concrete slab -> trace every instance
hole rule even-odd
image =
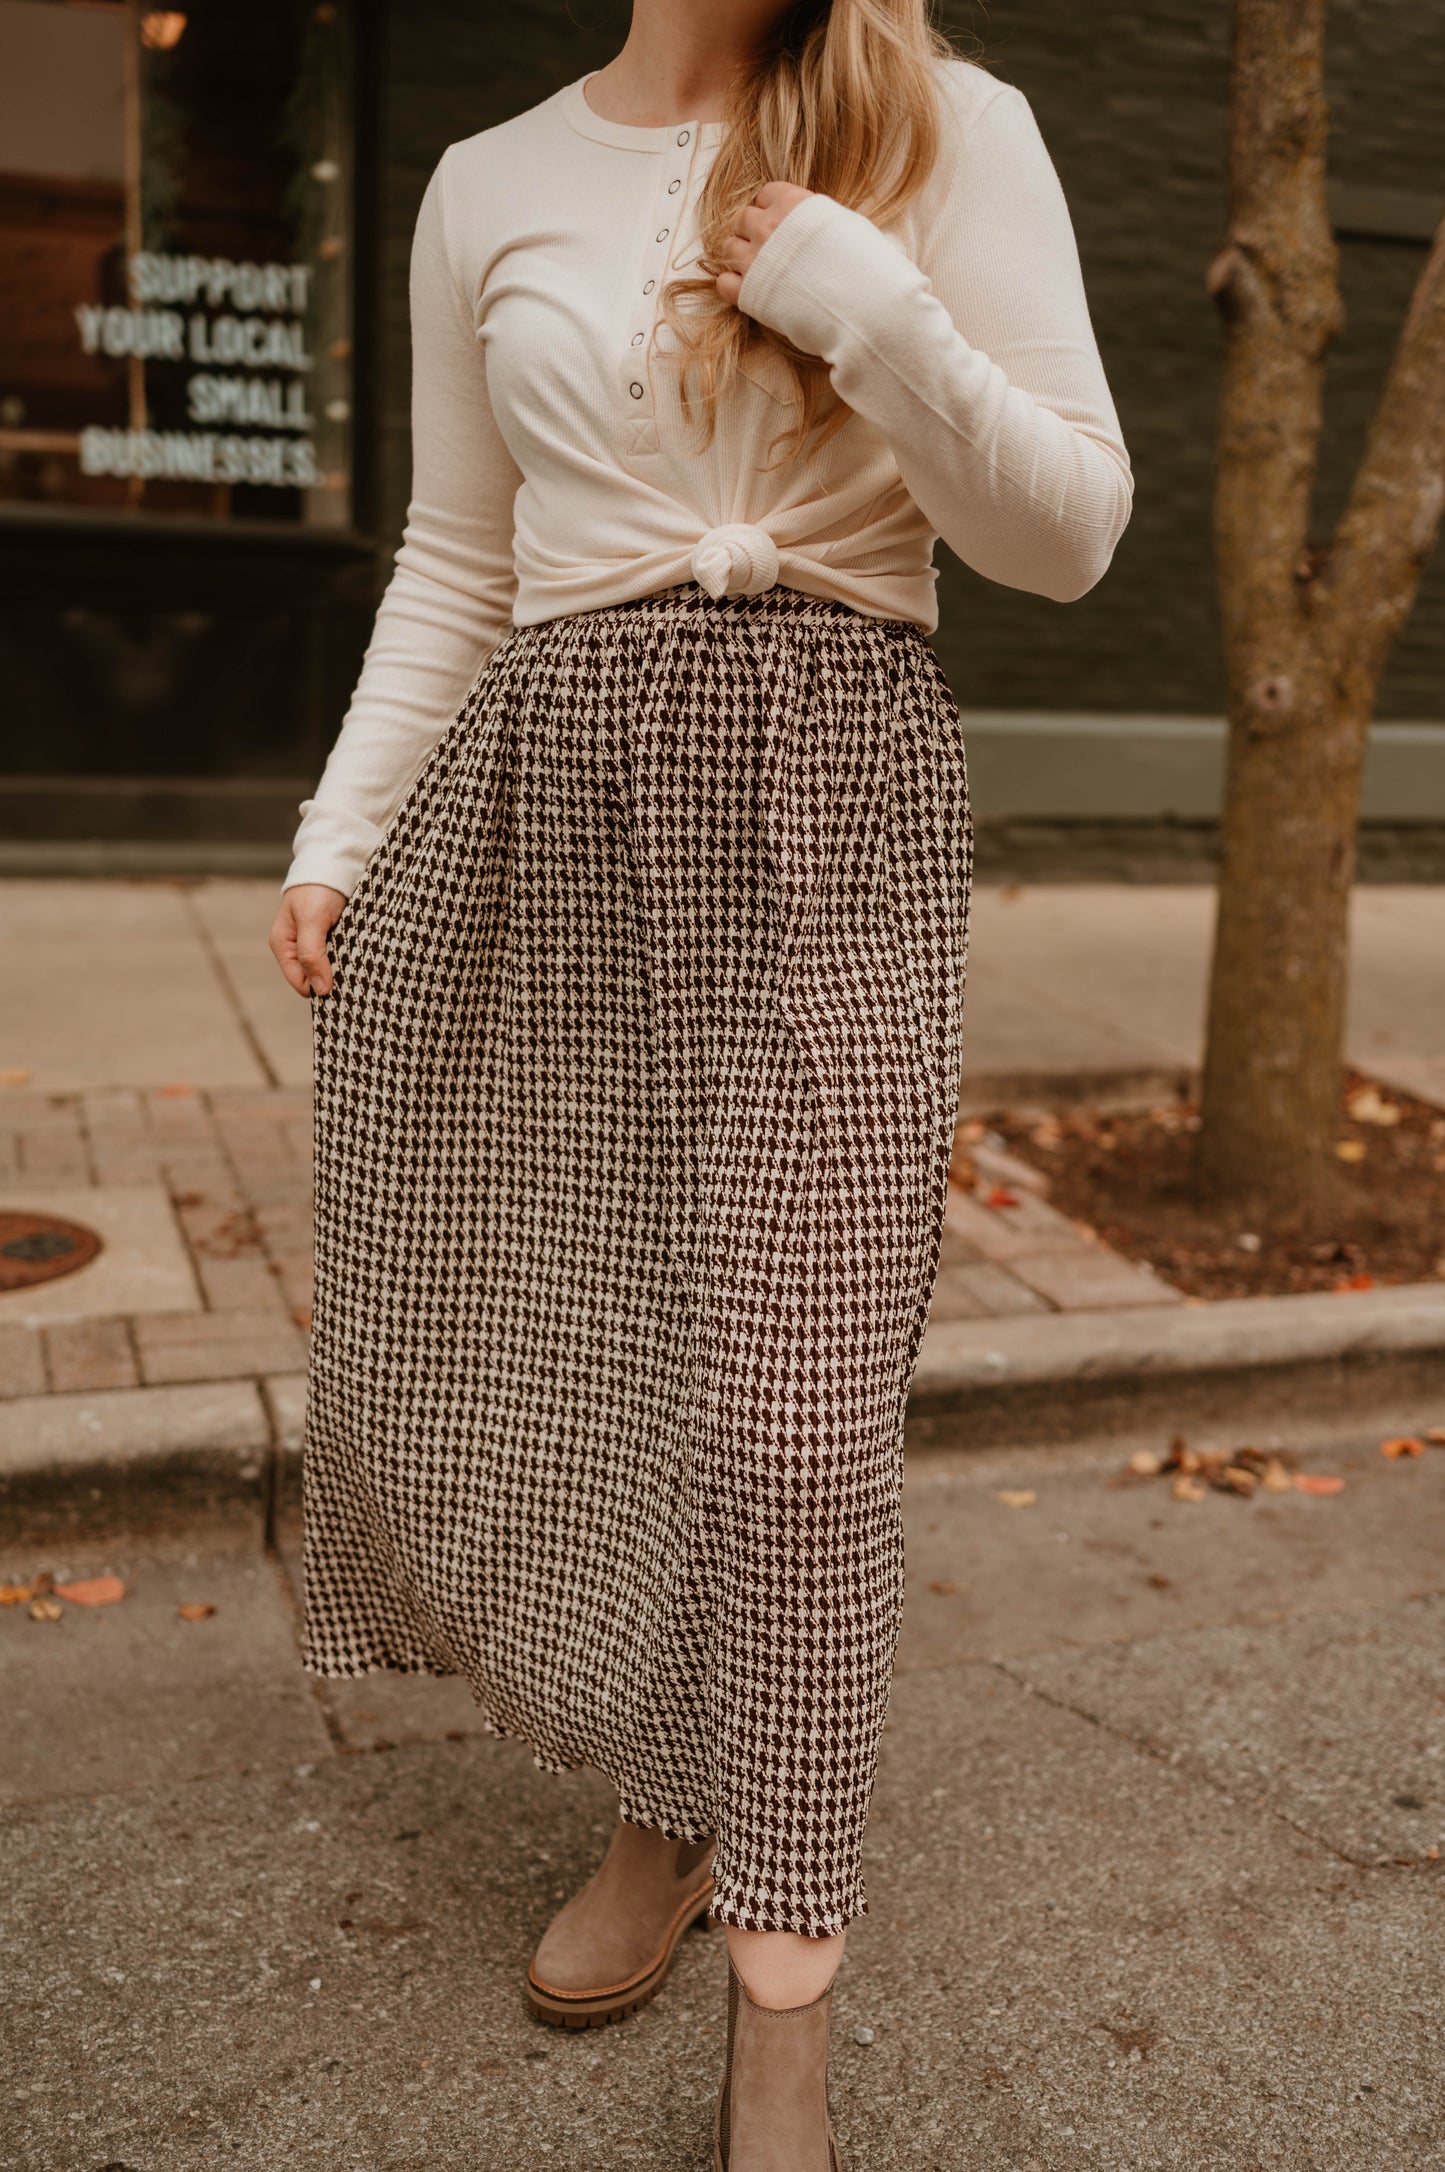
[[[873,2044],[838,2063],[850,2164],[978,2172],[1396,2172],[1437,2172],[1443,2161],[1439,2062],[1445,2047],[1445,1967],[1433,1921],[1438,1891],[1433,1874],[1355,1869],[1255,1806],[1234,1803],[1150,1756],[1121,1756],[1119,1738],[1032,1695],[1015,1705],[993,1669],[945,1669],[909,1676],[897,1686],[873,1811],[869,1916],[850,1933],[845,2031],[855,2018],[874,2031]]]
[[[833,2092],[844,2162],[855,2172],[1441,2172],[1445,1991],[1433,1865],[1362,1867],[1294,1816],[1319,1769],[1325,1811],[1428,1782],[1399,1767],[1418,1731],[1440,1606],[1400,1599],[1422,1568],[1439,1577],[1444,1460],[1399,1468],[1364,1439],[1330,1444],[1343,1496],[1174,1504],[1160,1487],[1109,1488],[1112,1459],[1037,1448],[909,1473],[909,1625],[885,1735],[867,1854],[871,1914],[854,1924],[837,1996]],[[284,1598],[260,1569],[176,1554],[108,1561],[134,1582],[121,1608],[48,1626],[0,1615],[0,1656],[18,1652],[37,1793],[0,1820],[6,2100],[0,2122],[13,2172],[358,2167],[507,2172],[548,2164],[707,2172],[710,2105],[722,2057],[723,1941],[692,1937],[662,1998],[621,2030],[560,2041],[525,2015],[520,1972],[543,1923],[601,1852],[612,1802],[595,1775],[539,1775],[522,1747],[442,1728],[431,1681],[388,1680],[397,1747],[384,1750],[359,1714],[384,1678],[344,1686],[358,1707],[324,1739],[306,1725]],[[973,1618],[919,1625],[929,1568],[969,1583]],[[1192,1734],[1158,1720],[1179,1712],[1185,1664],[1214,1682]],[[1342,1759],[1315,1733],[1336,1711],[1358,1735],[1359,1755]],[[218,1602],[212,1622],[178,1626],[169,1610],[182,1596]],[[1033,1509],[1007,1510],[994,1494],[1024,1479],[1038,1492]]]
[[[1211,885],[1092,884],[979,886],[974,898],[969,987],[965,1015],[967,1074],[1198,1067],[1202,1054],[1214,901]],[[1352,1061],[1407,1090],[1445,1103],[1445,889],[1439,885],[1357,885],[1352,902],[1351,977],[1347,1051]]]
[[[937,1278],[929,1317],[936,1321],[1006,1316],[1023,1313],[1039,1313],[1049,1311],[1046,1301],[1006,1269],[988,1260],[962,1260],[943,1263]]]
[[[304,1084],[310,1074],[310,1010],[284,985],[265,944],[279,889],[271,880],[77,881],[7,878],[0,941],[0,1015],[6,1020],[0,1071],[26,1071],[45,1089],[186,1082],[200,1086]],[[964,1044],[966,1077],[1177,1071],[1200,1061],[1214,897],[1208,885],[980,885],[976,891]],[[1353,907],[1350,1055],[1406,1089],[1445,1099],[1445,888],[1421,885],[1359,886]]]
[[[380,1672],[353,1680],[336,1679],[317,1684],[317,1692],[342,1743],[354,1750],[386,1750],[399,1745],[485,1735],[479,1710],[464,1679],[456,1676],[409,1675]],[[301,1521],[294,1509],[286,1518],[278,1566],[287,1579],[299,1619],[303,1589],[300,1547]]]
[[[6,1747],[0,1770],[0,1802],[23,1803],[73,1795],[165,1790],[199,1778],[331,1754],[331,1743],[318,1701],[296,1665],[292,1609],[273,1562],[260,1552],[240,1556],[194,1555],[190,1561],[106,1560],[91,1553],[73,1572],[58,1554],[47,1559],[58,1580],[119,1570],[128,1585],[124,1600],[100,1609],[66,1605],[61,1621],[36,1623],[23,1606],[0,1609],[0,1673],[5,1681]],[[214,1605],[214,1616],[189,1623],[178,1615],[180,1604]],[[35,1561],[6,1561],[7,1574],[34,1573]]]
[[[1402,1089],[1445,1105],[1445,888],[1414,885],[1359,888],[1353,902],[1353,952],[1347,1044],[1356,1063]]]
[[[1379,1865],[1423,1859],[1430,1848],[1445,1850],[1445,1599],[1423,1595],[1414,1601],[1346,1615],[1320,1614],[1276,1628],[1238,1626],[1178,1633],[1080,1654],[1048,1653],[1013,1662],[1016,1673],[1035,1688],[1182,1766],[1198,1770],[1235,1797],[1266,1805],[1353,1861]]]
[[[84,2164],[217,2167],[425,2166],[428,2172],[511,2172],[549,2162],[607,2172],[653,2164],[705,2172],[712,2095],[722,2062],[723,1941],[691,1937],[660,2000],[601,2039],[545,2033],[525,2015],[519,1978],[532,1944],[557,1902],[593,1867],[611,1810],[592,1776],[544,1777],[516,1745],[467,1741],[325,1760],[12,1813],[3,1839],[11,2025],[24,2036],[6,2128],[14,2172],[53,2172],[83,2135]],[[1349,1868],[1277,1820],[1246,1810],[985,1667],[915,1675],[899,1685],[885,1741],[868,1866],[873,1914],[855,1925],[837,1995],[832,2091],[845,2164],[878,2172],[928,2165],[952,2172],[1175,2172],[1180,2164],[1236,2172],[1433,2172],[1441,2163],[1437,2120],[1443,1982],[1419,1876]]]
[[[202,1087],[268,1083],[239,1017],[187,908],[182,887],[164,882],[7,880],[4,885],[0,946],[0,1072],[26,1071],[35,1086],[49,1091],[186,1083]]]
[[[1019,984],[1007,957],[993,953],[986,935],[976,934],[971,938],[963,1032],[963,1068],[965,1081],[978,1076],[1106,1072],[1139,1064],[1156,1065],[1168,1058],[1148,1041],[1142,1048],[1137,1034],[1122,1035],[1073,1008],[1062,1010],[1047,990]]]
[[[1183,1303],[1185,1294],[1143,1264],[1133,1263],[1099,1245],[1057,1253],[1039,1252],[1012,1260],[1011,1272],[1055,1307],[1080,1310]]]
[[[102,1249],[90,1263],[53,1281],[0,1293],[0,1322],[35,1325],[116,1315],[199,1312],[202,1294],[166,1188],[162,1183],[70,1186],[21,1181],[0,1187],[0,1209],[52,1214],[90,1227],[102,1238]]]
[[[910,1468],[905,1486],[906,1598],[899,1659],[901,1669],[1047,1652],[1085,1652],[1231,1625],[1271,1634],[1285,1619],[1339,1617],[1356,1608],[1368,1619],[1409,1592],[1445,1591],[1445,1451],[1427,1466],[1400,1466],[1380,1458],[1374,1441],[1311,1440],[1307,1433],[1291,1443],[1308,1468],[1345,1477],[1345,1491],[1334,1497],[1258,1494],[1248,1501],[1211,1492],[1199,1504],[1174,1501],[1166,1482],[1116,1484],[1131,1442],[1111,1452],[1029,1448]],[[1034,1492],[1032,1506],[1011,1509],[999,1493]]]
[[[190,893],[190,908],[212,947],[262,1059],[278,1085],[308,1086],[312,1073],[312,1035],[310,1007],[285,981],[268,946],[269,931],[282,895],[278,881],[218,879],[199,883]]]
[[[1058,1043],[1071,1049],[1077,1035],[1105,1037],[1137,1064],[1189,1067],[1198,1061],[1214,902],[1212,889],[1178,885],[1069,885],[980,887],[974,902],[969,960],[980,959],[985,975],[968,993],[983,998],[966,1016],[965,1032],[973,1038],[968,1060],[975,1069],[1010,1068],[984,1060],[994,1041],[996,993],[1001,982],[1055,1021]],[[1055,1062],[1035,1061],[1040,1070],[1068,1071],[1075,1067],[1071,1056]],[[1036,1046],[1040,1058],[1050,1045],[1048,1031]]]

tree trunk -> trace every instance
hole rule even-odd
[[[1214,529],[1228,682],[1229,740],[1219,904],[1212,965],[1198,1170],[1203,1189],[1260,1211],[1311,1211],[1327,1199],[1333,1175],[1347,979],[1348,921],[1363,762],[1376,691],[1393,640],[1411,607],[1445,496],[1445,228],[1422,275],[1346,513],[1329,552],[1309,548],[1309,521],[1319,440],[1324,356],[1340,320],[1335,247],[1325,199],[1324,0],[1235,0],[1228,237],[1209,275],[1226,330]]]

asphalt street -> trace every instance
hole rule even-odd
[[[909,1474],[908,1614],[869,1835],[870,1913],[854,1926],[836,2000],[833,2105],[847,2172],[1431,2172],[1445,2164],[1445,1861],[1445,1450],[1389,1461],[1370,1435],[1294,1442],[1303,1469],[1344,1479],[1341,1491],[1174,1500],[1167,1481],[1117,1483],[1124,1444],[914,1459]],[[572,2038],[543,2029],[524,2010],[520,1972],[553,1907],[593,1866],[611,1819],[598,1775],[545,1776],[520,1746],[483,1737],[457,1680],[309,1681],[296,1659],[296,1532],[273,1545],[203,1530],[0,1563],[4,1577],[119,1575],[125,1598],[37,1621],[25,1602],[0,1609],[4,1708],[5,2172],[401,2172],[708,2170],[708,2119],[721,2061],[725,1960],[721,1933],[693,1934],[657,2003],[620,2028]]]

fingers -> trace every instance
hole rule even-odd
[[[735,233],[758,248],[780,221],[776,213],[760,207],[758,198],[753,203],[743,207],[736,217]]]
[[[727,268],[716,276],[715,284],[720,299],[729,306],[736,306],[744,277],[758,253],[761,243],[736,232],[724,238],[716,252]]]
[[[326,937],[345,904],[344,894],[319,885],[301,885],[285,893],[271,931],[270,946],[288,982],[303,996],[329,993],[333,984],[332,968],[326,950]]]
[[[715,280],[719,296],[726,303],[736,307],[742,281],[763,245],[795,203],[808,193],[783,183],[769,182],[763,185],[751,203],[743,206],[736,215],[734,229],[721,243],[717,253],[727,267]]]
[[[322,995],[329,993],[333,982],[332,968],[324,946],[328,923],[309,919],[299,923],[296,951],[298,961],[311,993]]]

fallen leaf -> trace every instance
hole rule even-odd
[[[1390,1459],[1395,1460],[1422,1455],[1425,1451],[1425,1440],[1415,1437],[1401,1436],[1388,1438],[1380,1443],[1380,1453]]]
[[[1334,1150],[1337,1158],[1346,1163],[1357,1163],[1365,1160],[1366,1150],[1364,1142],[1346,1139],[1337,1142]]]
[[[1211,1481],[1218,1490],[1231,1491],[1247,1498],[1252,1496],[1258,1482],[1255,1473],[1232,1464],[1226,1464],[1210,1472]]]
[[[1395,1126],[1402,1120],[1403,1111],[1400,1106],[1384,1099],[1375,1085],[1368,1082],[1356,1088],[1346,1097],[1347,1112],[1353,1120],[1380,1126]]]
[[[190,1083],[170,1083],[160,1085],[155,1089],[159,1098],[180,1098],[192,1096],[195,1089]]]
[[[30,1618],[37,1621],[58,1621],[63,1617],[64,1609],[51,1598],[41,1596],[31,1600],[28,1610]]]
[[[931,1581],[928,1588],[931,1592],[941,1595],[957,1595],[961,1588],[957,1583],[948,1580],[941,1579]]]
[[[1294,1488],[1311,1495],[1336,1495],[1344,1489],[1345,1481],[1341,1476],[1296,1472],[1293,1480]]]
[[[1161,1590],[1170,1588],[1170,1578],[1158,1573],[1153,1573],[1146,1579],[1152,1588]]]
[[[1336,1282],[1333,1286],[1334,1293],[1368,1290],[1375,1286],[1374,1277],[1368,1273],[1362,1272]]]
[[[1279,1458],[1271,1457],[1267,1462],[1261,1481],[1264,1490],[1277,1493],[1293,1490],[1294,1481],[1291,1473]]]
[[[298,1308],[292,1311],[291,1316],[295,1324],[303,1330],[309,1330],[312,1324],[312,1311],[308,1308]]]
[[[996,1493],[996,1498],[1004,1505],[1011,1508],[1025,1508],[1034,1504],[1037,1498],[1036,1490],[1001,1490]]]
[[[1174,1480],[1172,1487],[1173,1498],[1187,1502],[1200,1502],[1206,1497],[1207,1487],[1201,1479],[1182,1471]]]
[[[197,1621],[215,1616],[216,1606],[208,1602],[198,1602],[179,1605],[177,1609],[178,1617],[186,1621]]]
[[[50,1587],[47,1579],[36,1578],[25,1584],[0,1584],[0,1606],[26,1604],[42,1590]]]
[[[1159,1475],[1164,1466],[1162,1458],[1153,1451],[1143,1449],[1133,1452],[1129,1459],[1128,1468],[1133,1474],[1143,1478],[1150,1478]]]
[[[991,1209],[1004,1209],[1017,1207],[1020,1203],[1019,1195],[1006,1186],[996,1185],[986,1194],[985,1203]]]
[[[976,1165],[968,1155],[961,1155],[954,1160],[950,1167],[949,1174],[950,1182],[962,1190],[972,1192],[978,1188],[978,1173]]]
[[[19,1087],[30,1083],[32,1076],[31,1070],[21,1068],[13,1068],[0,1071],[0,1086]]]
[[[57,1596],[81,1607],[95,1607],[113,1604],[123,1599],[126,1593],[126,1586],[121,1579],[112,1574],[53,1587]]]
[[[1424,1435],[1426,1442],[1432,1445],[1445,1447],[1445,1427],[1432,1427],[1426,1429]]]

